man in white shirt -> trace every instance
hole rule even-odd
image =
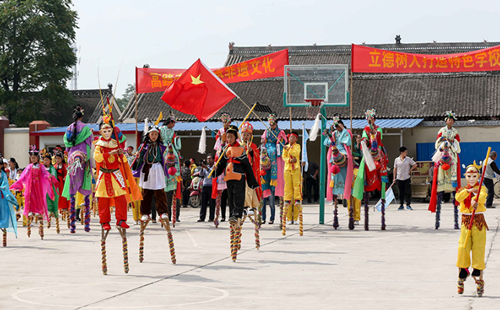
[[[397,182],[397,184],[399,191],[399,196],[400,206],[397,210],[404,210],[404,202],[406,202],[407,210],[412,210],[411,205],[411,173],[417,166],[415,162],[411,158],[407,157],[407,148],[403,146],[400,149],[400,156],[395,159],[394,166],[394,171],[393,184]]]
[[[488,194],[487,199],[485,204],[486,208],[496,208],[493,206],[494,190],[494,174],[496,174],[500,175],[500,171],[495,162],[495,161],[497,157],[497,153],[494,151],[492,151],[489,156],[485,172],[484,179],[484,183],[488,190]]]

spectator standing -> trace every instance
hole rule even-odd
[[[306,194],[307,202],[312,204],[312,200],[313,196],[311,192],[313,188],[314,190],[314,203],[317,203],[319,199],[319,177],[318,179],[319,171],[319,167],[317,164],[313,162],[309,162],[308,167],[308,169],[304,171],[304,177],[306,181]]]
[[[497,153],[494,151],[492,151],[489,156],[486,168],[484,179],[484,183],[488,190],[488,195],[486,201],[486,205],[485,203],[486,208],[496,208],[493,206],[494,190],[494,174],[500,175],[500,171],[495,162],[495,161],[497,157]]]
[[[215,215],[215,199],[212,199],[212,185],[213,177],[215,173],[209,178],[208,178],[213,168],[214,161],[214,157],[212,154],[208,154],[206,163],[204,162],[201,163],[202,169],[200,175],[204,178],[203,183],[202,192],[202,196],[199,222],[204,222],[206,217],[206,211],[208,205],[209,207],[209,222],[213,222]]]
[[[186,160],[184,163],[183,167],[181,168],[182,188],[182,206],[186,208],[189,204],[189,200],[190,194],[189,187],[191,183],[192,178],[191,176],[190,161]]]
[[[394,166],[394,171],[393,184],[397,182],[399,193],[400,206],[397,210],[404,210],[404,202],[406,202],[407,210],[412,210],[411,205],[411,173],[417,166],[415,162],[411,158],[407,157],[407,148],[403,146],[400,149],[400,156],[395,159]]]

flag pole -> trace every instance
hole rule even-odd
[[[138,94],[136,90],[135,95],[135,130],[136,138],[136,142],[137,144],[139,140],[138,131]],[[137,145],[136,147],[136,151],[138,149],[139,145]]]
[[[270,130],[270,129],[265,123],[259,116],[259,115],[254,112],[252,108],[239,97],[238,98],[247,108],[251,110],[250,113],[253,113],[266,128],[277,140],[283,147],[285,146],[281,141],[280,143],[279,139],[274,132]]]
[[[221,159],[225,154],[226,151],[228,147],[227,145],[221,153],[216,163],[213,167],[212,171],[210,173],[207,178],[210,178],[215,169],[219,163]],[[248,118],[253,111],[257,105],[257,103],[256,102],[252,108],[251,108],[249,112],[243,120],[239,126],[238,131],[240,130],[242,126]]]

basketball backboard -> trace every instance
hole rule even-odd
[[[323,106],[348,106],[348,65],[335,65],[329,64],[327,65],[289,65],[285,66],[284,83],[284,107],[299,107],[310,106],[312,100],[323,100]]]

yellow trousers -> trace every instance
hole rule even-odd
[[[133,220],[135,221],[139,221],[141,216],[140,213],[140,201],[135,201],[133,202],[132,203],[132,208]]]
[[[348,208],[352,207],[351,206],[351,201],[354,201],[354,209],[353,216],[355,221],[360,221],[360,217],[361,201],[353,196],[351,196],[351,197],[348,201]]]
[[[467,235],[468,230],[466,226],[462,225],[460,234],[458,252],[457,267],[462,268],[469,268],[471,265],[471,257],[470,253],[472,250],[472,268],[480,270],[485,270],[485,257],[486,235],[486,227],[483,227],[481,231],[474,225],[473,225],[466,248],[463,248]]]
[[[302,201],[302,186],[301,169],[295,169],[293,170],[289,170],[284,172],[284,179],[285,183],[284,194],[284,201],[295,201],[297,200]]]
[[[298,221],[299,214],[301,207],[296,206],[294,202],[292,202],[288,207],[286,216],[287,220],[291,221],[292,219],[292,213],[293,215],[293,222]]]

